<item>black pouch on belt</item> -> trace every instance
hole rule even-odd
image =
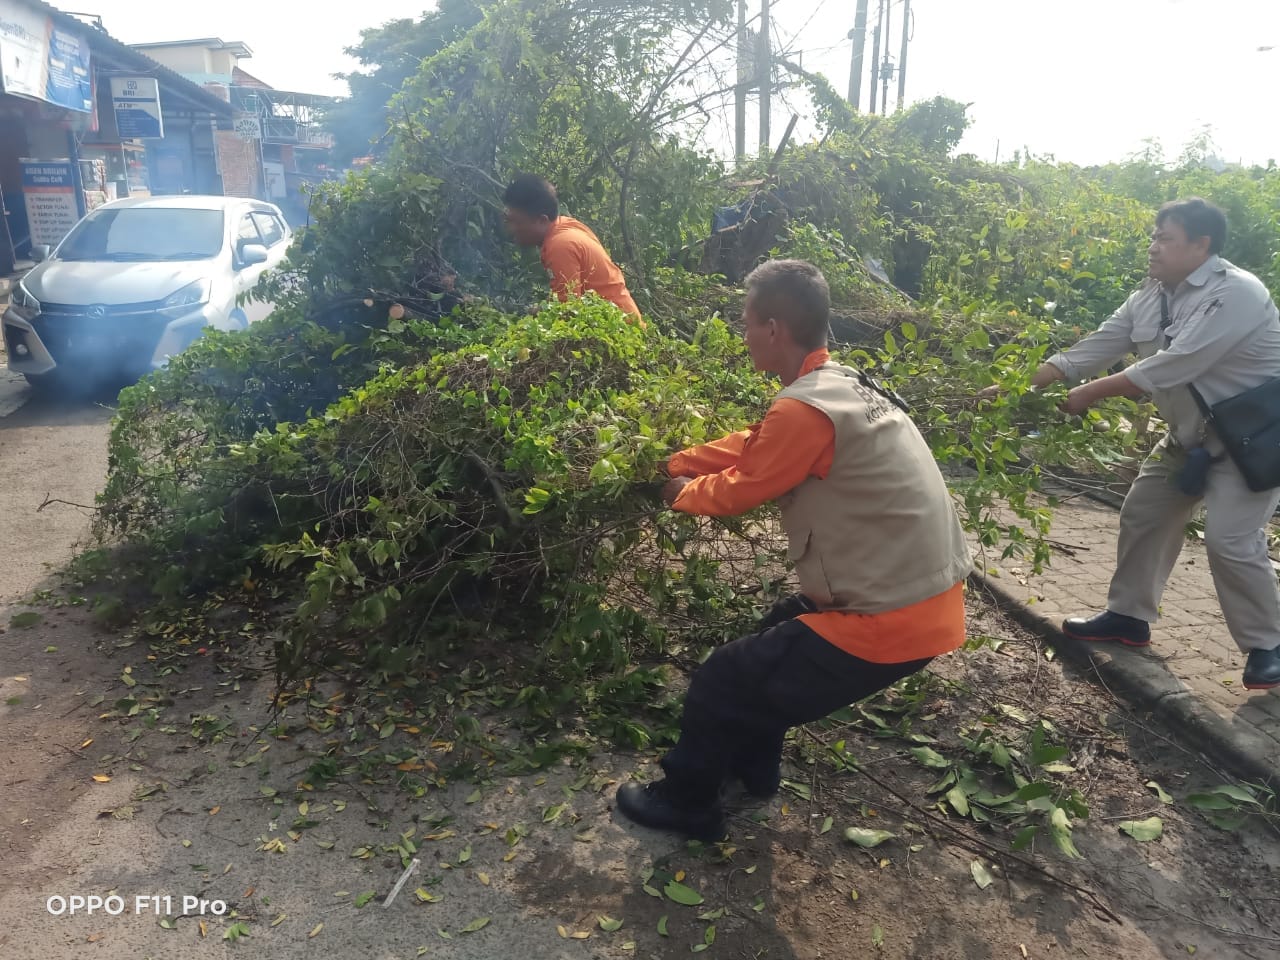
[[[1197,447],[1187,451],[1185,464],[1178,474],[1176,480],[1180,492],[1189,497],[1202,497],[1207,489],[1208,477],[1211,466],[1222,458],[1213,457],[1205,447]]]

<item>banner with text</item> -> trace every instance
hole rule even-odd
[[[32,245],[46,244],[53,247],[67,235],[80,218],[76,196],[76,187],[73,167],[70,160],[40,161],[22,158],[22,183]]]
[[[43,101],[76,112],[91,113],[93,109],[90,51],[86,36],[76,31],[55,27],[51,17],[14,0],[0,0],[0,90],[7,94]]]
[[[46,90],[46,99],[51,103],[77,112],[92,113],[94,106],[89,44],[86,36],[52,26]]]

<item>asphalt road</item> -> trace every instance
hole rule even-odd
[[[68,504],[91,505],[105,478],[112,397],[62,401],[33,394],[23,380],[0,365],[0,546],[0,602],[15,600],[30,593],[49,573],[51,567],[63,564],[87,537],[89,510]],[[67,503],[52,503],[41,509],[46,500],[59,500]]]

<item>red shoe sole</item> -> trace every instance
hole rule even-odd
[[[1268,690],[1280,687],[1280,681],[1264,684],[1254,684],[1244,683],[1245,689],[1252,690]]]
[[[1075,634],[1064,629],[1064,635],[1079,641],[1095,643],[1117,643],[1124,646],[1132,648],[1144,648],[1151,645],[1151,640],[1142,641],[1140,642],[1117,636],[1100,637],[1094,636],[1086,636]]]

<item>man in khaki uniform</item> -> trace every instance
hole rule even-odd
[[[617,793],[618,810],[634,822],[714,841],[724,835],[720,790],[734,778],[760,798],[778,791],[784,736],[790,727],[816,720],[922,669],[932,659],[962,646],[965,628],[963,581],[971,569],[971,555],[943,478],[924,439],[903,409],[856,371],[832,362],[827,350],[830,304],[827,282],[815,267],[802,261],[780,260],[763,264],[748,277],[744,320],[746,345],[758,371],[779,375],[784,387],[760,424],[674,455],[668,463],[664,498],[677,511],[708,516],[740,515],[772,500],[778,502],[802,593],[778,603],[751,634],[718,648],[694,674],[685,702],[679,743],[662,761],[666,778],[646,785],[627,783]]]
[[[1062,409],[1078,415],[1103,397],[1151,395],[1170,431],[1145,462],[1123,504],[1115,572],[1103,614],[1066,620],[1063,631],[1073,638],[1146,647],[1164,588],[1184,542],[1186,525],[1203,499],[1206,509],[1205,546],[1229,633],[1247,657],[1243,682],[1248,689],[1280,687],[1280,594],[1268,554],[1265,528],[1280,501],[1280,489],[1254,493],[1205,420],[1188,386],[1194,384],[1209,407],[1280,376],[1280,317],[1269,293],[1257,277],[1220,258],[1228,224],[1222,211],[1199,197],[1169,203],[1160,209],[1149,251],[1149,279],[1093,334],[1045,362],[1031,383],[1039,388],[1057,380],[1083,381],[1135,352],[1140,358],[1122,372],[1074,387]],[[1175,483],[1190,450],[1203,446],[1214,457],[1203,498],[1184,494]]]

